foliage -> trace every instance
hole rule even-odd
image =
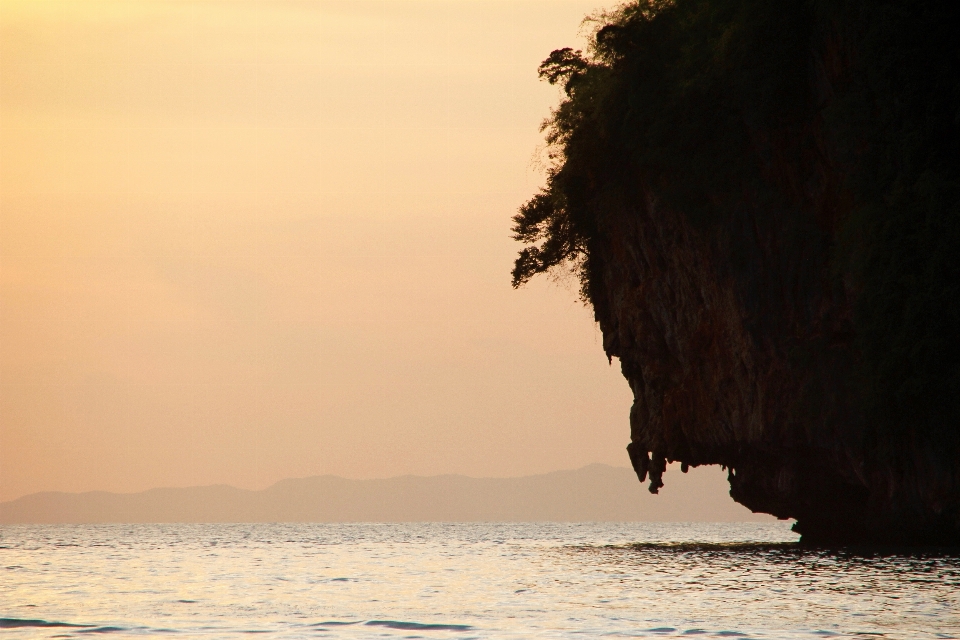
[[[552,162],[545,189],[523,206],[515,218],[514,237],[527,245],[520,253],[513,274],[514,286],[571,260],[579,271],[585,300],[591,301],[592,254],[589,249],[610,203],[628,203],[649,191],[695,220],[718,219],[741,203],[745,184],[750,183],[757,198],[767,190],[747,149],[747,127],[794,116],[792,105],[806,104],[802,48],[807,30],[795,27],[809,22],[800,0],[773,4],[757,0],[716,0],[711,2],[647,0],[593,18],[598,27],[589,52],[557,50],[540,66],[540,77],[563,87],[567,97],[544,125]]]
[[[854,323],[867,407],[877,426],[876,434],[920,432],[953,438],[960,430],[960,80],[960,3],[938,0],[639,0],[592,19],[596,29],[587,52],[557,49],[540,65],[540,77],[563,88],[565,98],[544,125],[552,163],[544,188],[515,215],[514,237],[524,244],[513,270],[514,287],[535,275],[568,265],[579,274],[584,301],[600,304],[601,234],[610,217],[636,211],[642,198],[651,197],[724,242],[737,256],[737,228],[745,210],[767,212],[759,224],[785,224],[781,212],[805,207],[803,193],[789,180],[770,175],[768,150],[757,147],[756,131],[794,132],[786,159],[803,181],[812,145],[827,146],[851,202],[833,232],[826,270],[855,291]],[[831,39],[850,54],[827,99],[815,85],[814,59],[824,42]],[[756,264],[737,264],[747,279]]]
[[[878,440],[920,432],[955,445],[960,431],[960,45],[960,4],[948,2],[912,1],[863,3],[859,9],[858,60],[844,93],[827,112],[840,151],[850,167],[851,183],[858,205],[844,222],[843,234],[848,239],[850,271],[860,291],[856,304],[856,328],[868,386],[868,398]]]

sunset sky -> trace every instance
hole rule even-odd
[[[0,1],[0,501],[43,490],[136,491],[152,487],[223,483],[259,489],[282,478],[323,474],[368,478],[407,474],[525,475],[599,462],[625,466],[631,396],[616,361],[608,365],[591,312],[577,300],[575,285],[539,280],[518,291],[510,288],[510,269],[518,246],[510,238],[511,215],[543,182],[539,125],[559,99],[558,89],[537,81],[537,66],[555,47],[583,47],[581,18],[601,7],[596,0],[262,2],[26,2]]]

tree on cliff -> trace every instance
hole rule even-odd
[[[684,214],[701,229],[723,234],[736,208],[805,207],[805,185],[793,183],[794,176],[771,174],[768,154],[783,151],[761,137],[764,131],[792,131],[797,140],[783,164],[801,166],[814,154],[828,154],[831,166],[843,175],[828,222],[834,248],[829,269],[839,287],[848,284],[856,292],[854,332],[863,362],[863,385],[877,429],[873,438],[917,431],[952,441],[960,431],[960,56],[957,2],[700,0],[644,0],[592,18],[597,27],[588,52],[557,49],[540,65],[540,77],[563,88],[566,97],[544,124],[551,162],[545,188],[522,207],[514,219],[514,238],[525,244],[514,265],[513,284],[518,287],[536,274],[567,265],[579,275],[583,300],[603,304],[597,292],[594,241],[610,209],[649,196]],[[818,39],[831,49],[816,61],[811,54]],[[750,267],[740,263],[733,233],[732,269]]]

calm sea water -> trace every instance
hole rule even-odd
[[[630,524],[369,524],[9,526],[0,528],[0,632],[5,637],[83,637],[92,634],[245,637],[252,633],[281,638],[466,638],[719,637],[786,638],[844,637],[943,638],[960,636],[960,556],[940,553],[860,554],[797,549],[786,524]]]

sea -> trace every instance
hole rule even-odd
[[[819,550],[800,548],[787,523],[596,523],[206,524],[0,526],[0,635],[4,638],[83,638],[91,635],[232,638],[474,638],[903,638],[960,638],[960,554],[941,550]]]

